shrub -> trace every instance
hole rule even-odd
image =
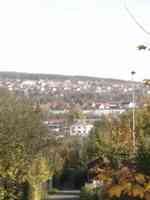
[[[80,200],[100,200],[99,197],[99,188],[94,188],[92,184],[87,184],[81,189]]]
[[[50,195],[56,194],[59,190],[57,188],[53,188],[47,193]]]
[[[138,172],[135,166],[133,165],[129,166],[125,165],[119,169],[114,171],[110,169],[109,171],[108,167],[105,171],[105,169],[98,174],[97,177],[98,178],[103,182],[103,192],[102,190],[103,197],[104,199],[117,200],[149,200],[150,198],[150,176],[148,176]]]
[[[137,152],[136,158],[136,162],[140,171],[141,171],[145,174],[150,175],[150,148],[149,139],[146,138],[144,142],[140,144]]]

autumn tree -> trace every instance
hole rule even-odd
[[[117,162],[117,160],[122,159],[128,158],[128,157],[132,152],[132,133],[131,128],[132,123],[130,113],[126,113],[119,116],[106,116],[108,117],[103,116],[100,120],[96,122],[94,128],[85,142],[85,146],[86,152],[85,150],[85,155],[88,161],[98,158],[99,156],[106,157],[110,159],[114,162]]]
[[[0,160],[0,180],[1,178],[0,185],[0,195],[2,200],[6,199],[11,200],[15,199],[16,200],[21,198],[22,184],[28,181],[29,173],[33,164],[35,159],[36,159],[38,154],[41,154],[43,150],[47,144],[47,130],[43,124],[39,113],[35,111],[34,107],[29,100],[20,98],[10,94],[6,92],[1,94],[0,99]]]

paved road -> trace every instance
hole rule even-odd
[[[45,200],[79,200],[80,198],[80,191],[78,190],[70,190],[66,191],[68,190],[62,190],[64,191],[60,191],[53,195],[49,195],[47,199]]]

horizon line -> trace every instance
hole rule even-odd
[[[13,70],[15,71],[8,70],[10,71],[5,70],[7,71],[2,70],[2,72],[0,69],[0,73],[9,73],[24,74],[30,74],[37,75],[35,74],[40,75],[47,75],[58,76],[75,77],[88,78],[103,79],[109,79],[121,81],[131,81],[132,83],[132,80],[130,79],[117,78],[103,77],[91,75],[81,75],[65,74],[53,73],[45,72],[47,73],[43,72],[33,72],[17,71]],[[136,82],[143,82],[141,81],[137,80],[139,81],[133,81]]]

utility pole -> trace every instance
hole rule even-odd
[[[136,135],[135,130],[135,88],[134,79],[134,75],[137,73],[135,71],[131,71],[131,75],[132,85],[132,140],[133,148],[133,152],[135,152],[136,144],[136,140],[135,133]]]

